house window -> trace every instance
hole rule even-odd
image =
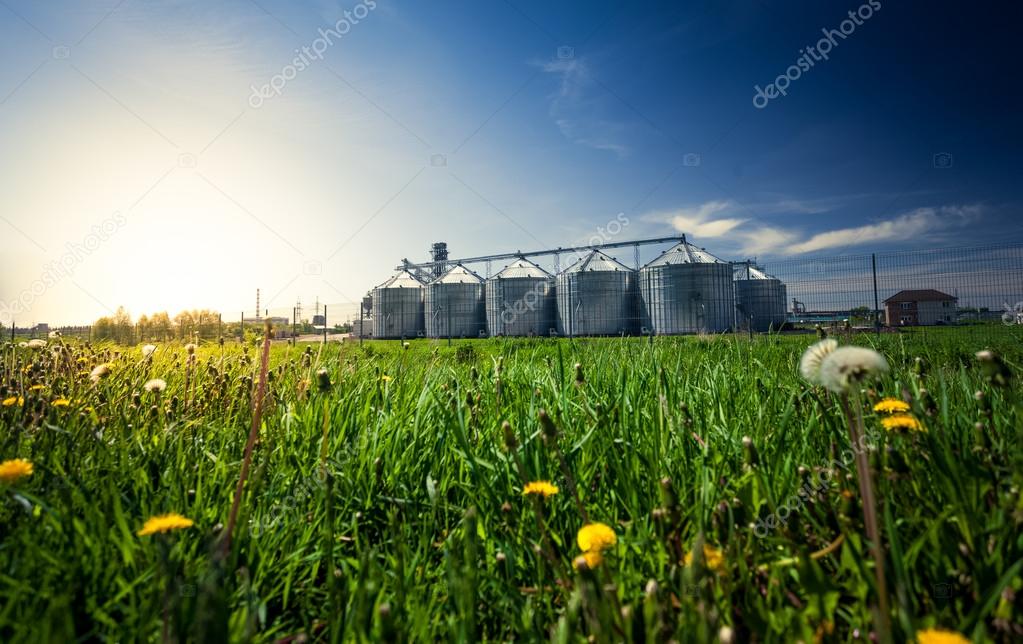
[[[906,310],[908,310],[912,308],[912,302],[901,302],[900,305],[901,309]]]
[[[901,316],[900,320],[902,324],[912,323],[912,317],[910,316]]]
[[[945,315],[945,320],[946,322],[950,322],[951,320],[951,316],[949,315]]]
[[[949,301],[943,301],[942,303],[942,307],[944,308],[948,308],[951,306],[951,302]]]

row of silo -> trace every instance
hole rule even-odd
[[[429,337],[535,336],[552,334],[573,336],[630,334],[637,333],[664,335],[724,332],[737,327],[761,330],[778,329],[785,319],[785,284],[746,264],[731,264],[684,240],[636,272],[598,250],[592,250],[555,277],[532,262],[521,257],[487,280],[461,265],[456,265],[426,285],[405,269],[374,290],[374,336],[380,338],[412,337],[424,334]]]

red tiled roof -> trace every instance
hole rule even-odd
[[[937,290],[931,289],[925,289],[921,290],[903,290],[884,300],[885,303],[894,302],[948,301],[955,301],[957,298]]]

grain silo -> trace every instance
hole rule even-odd
[[[554,322],[553,307],[553,279],[551,275],[535,264],[521,257],[486,281],[486,315],[490,336],[523,336],[548,334]]]
[[[786,287],[781,281],[747,262],[734,264],[734,280],[736,308],[736,323],[739,328],[762,332],[780,329],[786,320],[787,293]]]
[[[425,323],[426,335],[433,338],[452,337],[478,337],[485,328],[484,280],[478,275],[460,264],[458,264],[427,285],[425,292]]]
[[[407,270],[401,270],[384,283],[373,289],[372,299],[373,313],[373,337],[380,339],[393,338],[408,338],[420,336],[424,330],[424,284]]]
[[[681,242],[646,265],[640,270],[641,320],[643,331],[660,335],[723,332],[732,328],[735,316],[735,306],[732,264],[688,243],[684,238]]]
[[[593,250],[557,275],[556,294],[559,333],[570,336],[595,335],[617,335],[631,333],[636,325],[636,272],[600,251]]]

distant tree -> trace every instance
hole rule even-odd
[[[153,340],[166,341],[172,337],[172,324],[168,314],[165,310],[164,312],[154,313],[149,320],[149,324],[151,331],[151,336]]]
[[[114,340],[114,326],[110,317],[105,316],[96,320],[93,325],[92,332],[92,338],[97,341],[102,340]]]
[[[138,335],[138,340],[141,342],[150,339],[150,325],[148,317],[144,314],[138,318],[136,324]]]
[[[866,306],[861,306],[853,308],[850,312],[852,318],[865,319],[869,319],[872,317],[870,308]]]
[[[178,313],[174,318],[174,322],[176,329],[178,339],[183,340],[191,337],[195,327],[195,319],[190,311],[185,310]]]
[[[116,341],[122,344],[132,344],[134,341],[134,326],[129,314],[123,306],[119,306],[113,317],[114,332]]]

